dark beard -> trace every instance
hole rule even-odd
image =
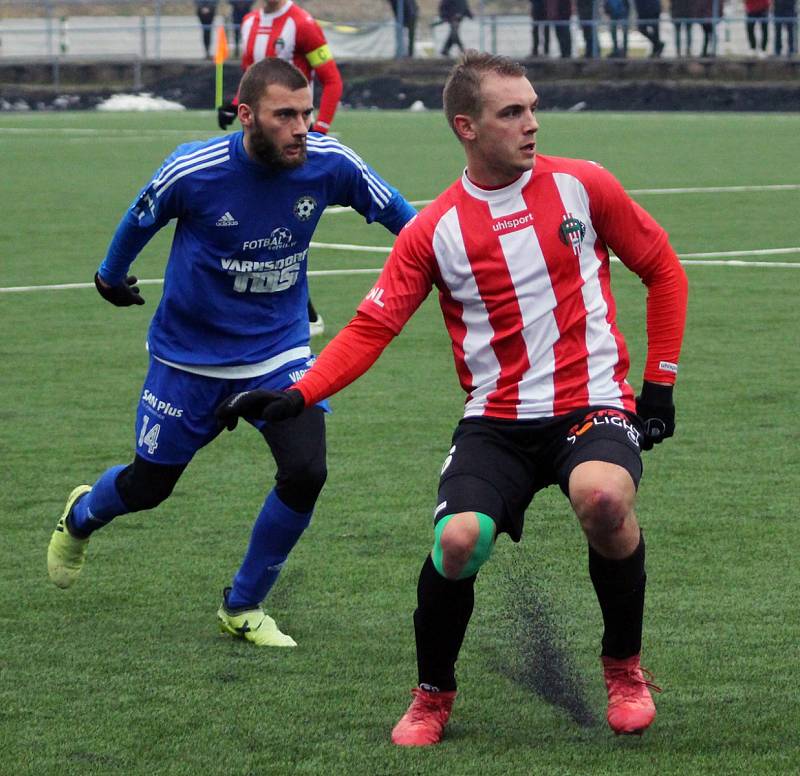
[[[283,157],[279,148],[263,131],[256,118],[249,136],[250,151],[259,162],[267,167],[288,170],[294,169],[303,165],[307,157],[307,153],[304,138],[302,151],[298,157],[288,160]]]

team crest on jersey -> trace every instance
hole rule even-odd
[[[279,55],[282,52],[286,45],[284,39],[280,36],[275,42],[274,49],[275,47],[275,53]]]
[[[566,245],[571,246],[575,256],[580,256],[583,239],[586,233],[586,225],[570,213],[564,213],[559,229],[559,235],[562,242]]]
[[[304,195],[295,202],[293,208],[293,212],[296,218],[301,221],[306,221],[310,219],[317,207],[317,202],[311,195]]]

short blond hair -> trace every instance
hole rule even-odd
[[[508,77],[526,77],[526,70],[523,65],[505,56],[491,54],[470,49],[465,52],[449,73],[443,92],[443,102],[445,115],[450,126],[456,134],[454,119],[456,115],[467,115],[476,119],[482,112],[481,84],[484,77],[490,73]]]

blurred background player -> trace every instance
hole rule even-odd
[[[505,57],[469,51],[451,72],[444,90],[445,114],[466,155],[465,172],[401,231],[377,281],[348,325],[325,347],[314,364],[288,392],[258,391],[230,397],[216,411],[228,425],[238,417],[287,419],[346,386],[367,371],[435,287],[467,403],[440,473],[432,548],[420,572],[414,618],[419,682],[411,706],[392,731],[392,742],[406,747],[440,743],[456,694],[455,667],[473,609],[475,580],[501,532],[520,541],[526,512],[537,491],[559,484],[587,539],[589,573],[603,617],[601,663],[608,696],[607,721],[615,734],[640,734],[656,718],[650,682],[640,664],[646,578],[644,541],[635,512],[636,491],[642,474],[641,451],[674,434],[673,392],[683,335],[687,297],[687,279],[662,227],[627,195],[617,178],[593,162],[537,154],[537,96],[522,67]],[[647,351],[641,395],[636,397],[626,378],[631,360],[617,323],[610,279],[610,250],[646,284]]]
[[[313,90],[317,81],[322,89],[316,118],[311,129],[326,135],[329,130],[340,100],[343,88],[341,76],[320,25],[309,13],[290,0],[261,0],[260,7],[245,16],[241,25],[241,35],[243,47],[242,60],[242,70],[246,71],[250,65],[267,57],[277,57],[291,62],[306,76]],[[220,129],[227,129],[236,118],[236,99],[221,107],[218,113]]]
[[[293,63],[308,78],[313,94],[315,82],[319,82],[322,91],[316,118],[311,129],[322,134],[328,133],[343,91],[342,79],[321,27],[309,13],[290,0],[261,0],[260,7],[245,16],[241,25],[241,35],[243,44],[242,69],[246,70],[250,65],[267,57],[278,57]],[[324,333],[324,321],[309,297],[308,306],[309,325],[312,337]],[[232,124],[236,116],[236,98],[234,101],[218,109],[218,120],[220,128],[225,129]]]
[[[201,25],[202,31],[202,40],[206,59],[211,59],[211,37],[214,18],[216,14],[218,4],[217,0],[195,0],[196,13]]]
[[[107,469],[92,486],[82,485],[72,491],[48,546],[48,572],[54,584],[65,589],[75,583],[83,567],[91,534],[121,515],[154,508],[168,497],[195,453],[219,435],[214,408],[233,391],[287,387],[304,372],[312,361],[306,312],[308,246],[323,211],[330,202],[348,206],[396,234],[416,211],[352,151],[334,139],[307,131],[313,107],[308,81],[296,67],[282,59],[267,58],[251,66],[240,81],[238,116],[243,131],[179,146],[144,187],[122,219],[94,281],[101,296],[118,307],[145,304],[128,269],[149,240],[173,219],[177,219],[160,301],[148,331],[149,369],[137,408],[134,461]],[[294,646],[260,607],[292,549],[307,526],[327,475],[323,408],[315,405],[287,424],[256,423],[277,464],[276,480],[255,520],[249,547],[230,589],[225,589],[218,617],[223,631],[261,646]]]

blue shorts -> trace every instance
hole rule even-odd
[[[195,374],[166,365],[151,356],[149,370],[144,383],[137,409],[135,436],[135,454],[151,462],[161,464],[188,464],[195,453],[214,439],[220,432],[214,414],[216,407],[231,394],[259,388],[277,390],[288,388],[310,367],[313,359],[292,362],[277,370],[258,377],[242,379],[220,379]],[[260,430],[266,421],[254,421],[253,425]],[[328,402],[321,402],[319,406],[329,412]]]

